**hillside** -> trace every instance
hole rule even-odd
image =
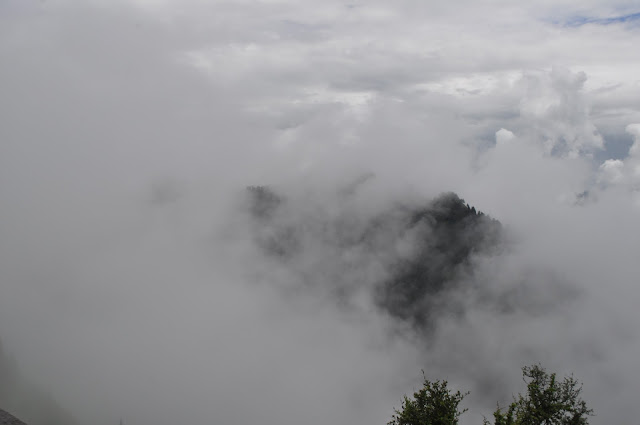
[[[427,329],[431,313],[442,300],[441,294],[458,287],[468,274],[472,272],[474,258],[479,255],[490,255],[501,247],[502,229],[501,223],[478,211],[454,193],[444,193],[434,199],[420,202],[394,203],[378,211],[364,210],[351,205],[349,199],[340,198],[310,206],[288,198],[267,187],[249,187],[249,210],[254,222],[254,234],[256,243],[266,256],[295,274],[307,286],[327,285],[343,302],[349,299],[349,294],[364,286],[372,289],[375,304],[383,311],[418,328]]]
[[[76,425],[76,422],[68,412],[63,408],[47,393],[26,380],[20,372],[17,362],[3,350],[0,340],[0,407],[14,413],[32,425]],[[0,425],[9,424],[22,424],[6,412],[0,410]]]

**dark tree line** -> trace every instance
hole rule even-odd
[[[526,392],[515,397],[509,405],[504,407],[498,406],[494,412],[494,425],[588,425],[588,418],[593,415],[593,410],[588,408],[585,401],[581,398],[582,386],[572,375],[559,380],[555,373],[549,373],[538,364],[522,368],[523,378],[527,385]],[[467,409],[460,410],[459,405],[468,393],[454,392],[448,388],[447,381],[430,381],[424,378],[423,388],[413,394],[412,398],[405,395],[400,409],[396,409],[391,421],[386,425],[457,425],[459,418]],[[482,425],[491,425],[490,421],[485,418]]]

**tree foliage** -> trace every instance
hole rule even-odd
[[[588,425],[588,418],[593,415],[593,410],[588,408],[585,401],[581,398],[582,386],[572,375],[559,380],[554,373],[549,373],[539,365],[522,367],[523,379],[527,385],[527,392],[514,397],[513,402],[504,408],[498,407],[494,413],[494,425]],[[430,381],[425,378],[423,373],[424,383],[422,389],[414,393],[412,399],[405,395],[400,410],[396,409],[391,421],[386,425],[457,425],[460,415],[468,409],[460,410],[459,405],[465,396],[470,393],[453,392],[448,387],[447,381]],[[492,425],[486,418],[483,425]]]
[[[460,403],[468,393],[463,394],[458,391],[454,393],[449,389],[447,381],[438,381],[430,382],[425,376],[424,381],[423,388],[413,394],[413,399],[405,395],[400,410],[395,409],[395,413],[392,417],[392,420],[386,425],[457,425],[459,416],[467,410],[465,409],[461,411],[458,407]]]
[[[523,379],[527,384],[527,391],[525,395],[519,394],[506,409],[498,407],[494,413],[495,425],[587,425],[589,416],[593,415],[592,409],[587,408],[586,403],[581,397],[582,385],[573,376],[565,377],[562,381],[558,380],[555,373],[548,373],[539,364],[523,368]],[[485,420],[485,425],[490,423]]]

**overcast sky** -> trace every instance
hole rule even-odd
[[[141,0],[0,0],[0,337],[28,375],[86,423],[115,424],[122,416],[128,424],[385,424],[402,395],[420,386],[420,370],[471,392],[465,423],[475,423],[521,388],[519,368],[533,361],[584,381],[585,398],[597,414],[594,425],[637,421],[637,395],[640,391],[640,315],[637,311],[640,240],[640,10],[637,1],[436,1]],[[390,336],[397,323],[377,311],[365,295],[355,310],[345,311],[320,291],[297,291],[295,277],[266,263],[252,243],[239,196],[247,185],[267,184],[321,205],[335,192],[368,172],[376,176],[358,205],[362,214],[371,214],[400,199],[427,199],[449,190],[503,223],[515,240],[512,249],[498,257],[478,259],[479,282],[503,290],[527,280],[522,309],[507,316],[471,304],[465,321],[443,318],[429,343],[406,336]],[[492,386],[490,403],[480,393]]]

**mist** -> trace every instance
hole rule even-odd
[[[636,311],[640,199],[640,97],[637,6],[632,2],[539,2],[525,6],[496,1],[458,3],[455,7],[419,1],[349,3],[290,1],[6,0],[0,3],[0,374],[0,405],[32,425],[46,425],[54,409],[64,422],[103,424],[265,424],[386,423],[403,396],[421,386],[421,369],[429,379],[447,379],[453,388],[470,391],[462,424],[478,423],[522,388],[520,367],[534,363],[584,381],[584,398],[596,414],[590,423],[631,423],[635,418],[640,319]]]

